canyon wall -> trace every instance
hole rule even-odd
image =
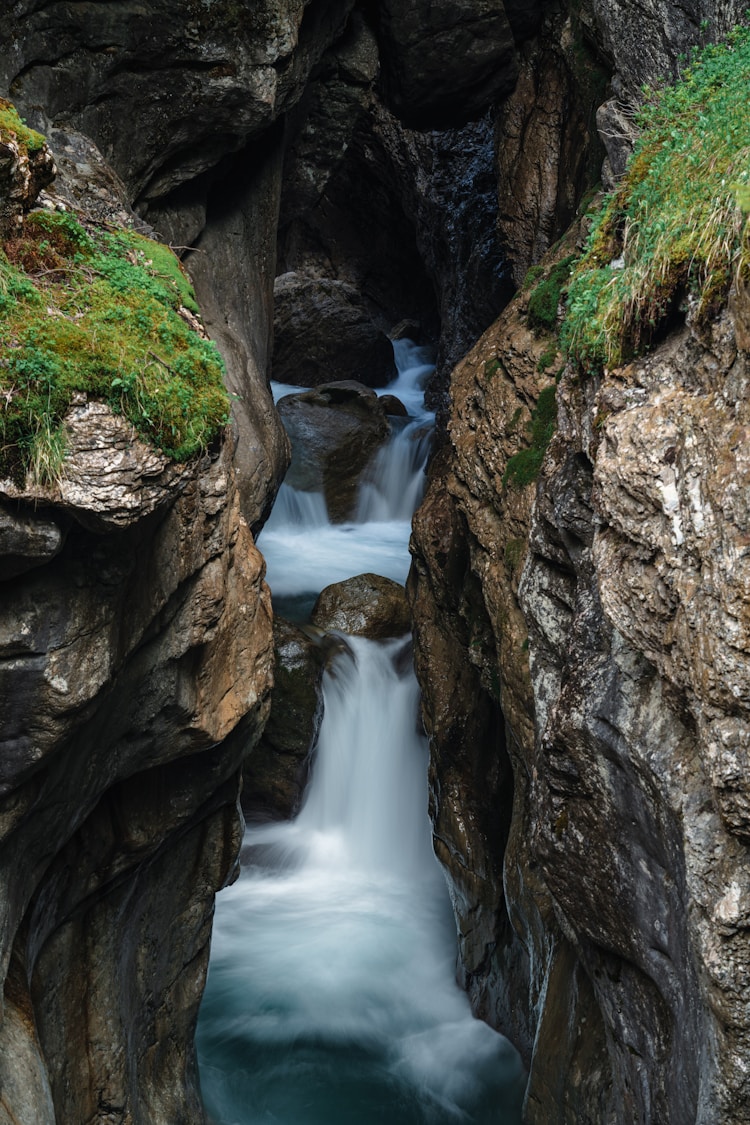
[[[238,776],[267,719],[273,646],[269,598],[251,531],[261,527],[290,456],[269,392],[275,275],[308,312],[315,291],[349,295],[374,332],[410,331],[438,345],[438,377],[432,393],[445,429],[414,530],[410,592],[426,725],[431,739],[431,804],[437,852],[449,875],[459,932],[459,975],[478,1014],[511,1036],[529,1065],[526,1120],[549,1123],[750,1122],[744,993],[747,958],[744,600],[747,298],[739,293],[707,339],[687,323],[646,359],[583,385],[564,373],[557,388],[558,424],[536,484],[506,476],[563,364],[553,334],[530,323],[527,269],[541,261],[545,276],[579,247],[587,223],[580,200],[600,174],[611,184],[625,166],[641,84],[673,76],[689,46],[720,36],[743,15],[744,1],[599,0],[357,4],[344,0],[78,5],[17,0],[0,25],[0,87],[48,137],[60,171],[56,195],[100,222],[129,222],[172,242],[192,274],[207,328],[225,355],[233,425],[218,448],[187,466],[175,466],[143,444],[100,404],[79,402],[70,418],[73,452],[60,488],[34,493],[2,484],[2,951],[5,988],[0,1057],[0,1122],[202,1122],[192,1040],[204,980],[214,892],[233,876],[239,845]]]

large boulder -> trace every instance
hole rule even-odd
[[[301,491],[322,492],[325,497],[330,518],[336,522],[343,522],[352,515],[360,477],[374,453],[389,435],[389,426],[385,413],[374,391],[353,380],[327,384],[307,392],[286,396],[278,402],[278,411],[292,444],[292,459],[285,483]]]
[[[292,272],[277,277],[274,289],[274,345],[272,359],[272,377],[280,382],[315,387],[326,382],[355,379],[369,387],[383,387],[396,376],[392,346],[388,338],[373,322],[358,290],[343,281]]]
[[[366,573],[326,587],[319,596],[313,609],[311,619],[313,624],[328,631],[336,631],[376,639],[401,636],[411,631],[411,618],[404,588],[397,582],[374,573]]]

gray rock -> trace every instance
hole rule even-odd
[[[0,580],[8,579],[36,566],[42,565],[54,557],[62,547],[64,535],[60,522],[33,515],[20,508],[13,509],[0,505]]]
[[[518,70],[513,32],[503,6],[495,0],[381,0],[381,25],[383,72],[386,101],[395,114],[412,126],[423,128],[438,128],[461,124],[485,110],[491,102],[512,90]],[[526,7],[538,10],[538,4],[531,2]]]
[[[360,477],[375,452],[388,436],[389,428],[385,413],[374,391],[353,380],[322,385],[313,391],[285,396],[278,402],[278,411],[292,444],[292,459],[285,481],[298,490],[323,492],[331,520],[341,522],[349,518],[353,513]]]

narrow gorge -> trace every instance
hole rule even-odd
[[[750,260],[750,22],[744,0],[41,0],[11,0],[0,22],[0,614],[2,962],[0,1125],[328,1125],[372,1122],[501,1125],[750,1125],[749,500]]]

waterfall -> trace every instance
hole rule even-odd
[[[215,1125],[423,1125],[518,1125],[523,1073],[515,1052],[503,1037],[472,1017],[467,999],[454,982],[455,930],[444,880],[432,850],[427,804],[427,744],[418,722],[418,687],[408,657],[409,638],[381,643],[347,636],[323,680],[324,715],[316,747],[310,784],[297,817],[291,822],[250,825],[246,831],[241,878],[218,898],[209,976],[197,1036],[205,1103]],[[405,577],[410,513],[403,510],[404,492],[416,497],[428,440],[408,430],[427,424],[420,386],[429,367],[419,350],[401,341],[395,352],[400,374],[388,391],[407,401],[411,417],[372,464],[354,522],[336,527],[328,522],[321,498],[284,490],[261,539],[274,596],[303,597],[337,579],[370,570],[392,573]]]

